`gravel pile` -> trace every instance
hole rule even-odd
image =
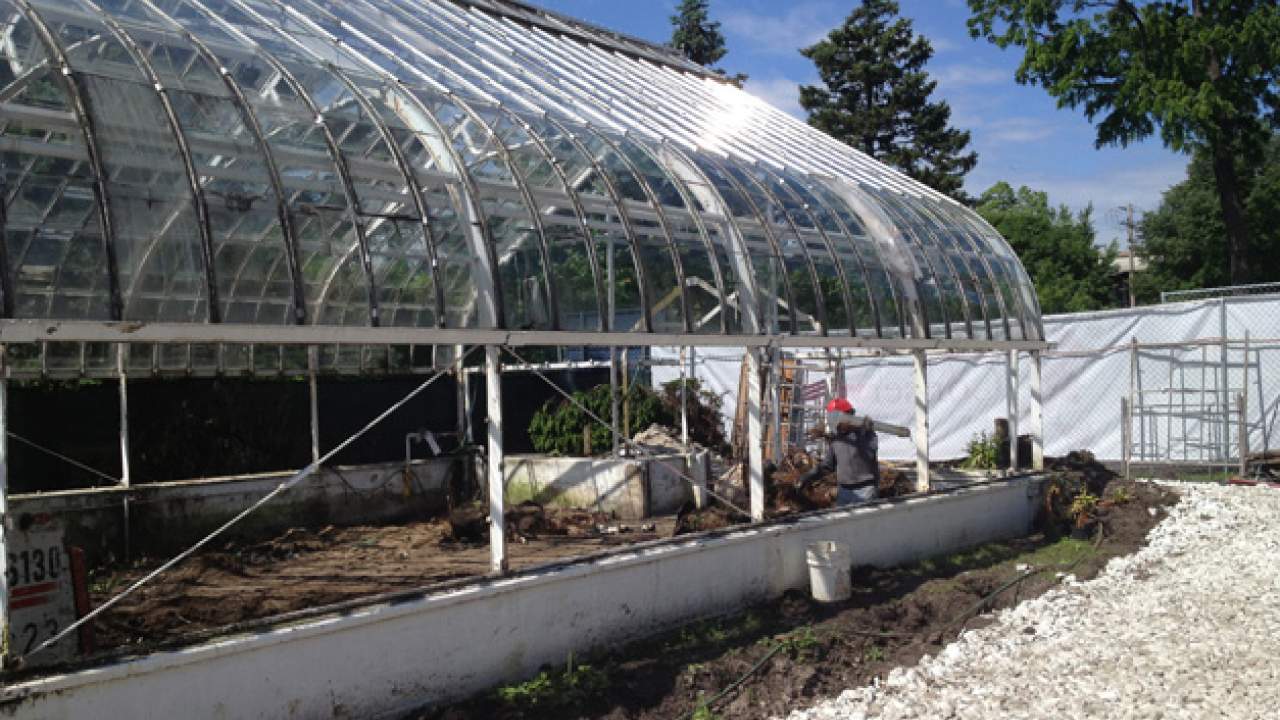
[[[914,668],[898,669],[873,686],[849,690],[811,710],[793,712],[788,720],[947,718],[1260,718],[1280,716],[1280,491],[1264,488],[1189,486],[1169,517],[1152,531],[1149,546],[1131,556],[1114,559],[1096,580],[1080,584],[1069,578],[1049,593],[998,614],[992,626],[970,632]]]

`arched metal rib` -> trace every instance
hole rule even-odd
[[[182,160],[185,175],[197,221],[197,230],[200,242],[206,297],[206,316],[208,321],[214,323],[220,322],[220,306],[209,214],[200,180],[185,132],[175,111],[166,86],[159,77],[146,54],[124,27],[91,0],[82,0],[97,12],[108,29],[121,42],[154,89]],[[131,280],[128,297],[132,298],[143,276],[143,271],[156,246],[162,242],[163,231],[156,233]]]
[[[494,148],[510,171],[513,180],[533,223],[542,260],[542,280],[547,293],[552,329],[559,329],[559,310],[558,289],[551,276],[551,259],[544,226],[531,192],[523,176],[516,170],[509,151],[497,136],[494,130],[474,108],[460,97],[441,88],[444,94],[474,123],[486,132],[493,143]],[[378,51],[395,64],[430,84],[436,84],[433,79],[358,29],[313,3],[308,3],[316,12],[325,14],[343,29]],[[343,46],[341,39],[329,33],[310,19],[301,17],[296,9],[282,4],[279,0],[271,0],[285,11],[324,34],[337,46]],[[347,47],[348,54],[364,63],[374,72],[394,79],[398,83],[403,84],[401,80],[393,76],[372,60]],[[404,51],[431,60],[417,48],[399,38],[390,36]],[[443,72],[453,73],[447,67],[436,63]],[[460,172],[465,170],[465,165],[459,164]],[[499,268],[495,263],[494,271],[498,272]],[[481,196],[475,195],[478,202]],[[503,317],[504,327],[507,320]]]
[[[112,320],[121,320],[123,316],[123,305],[115,241],[115,230],[104,168],[92,117],[88,110],[87,97],[70,65],[68,57],[43,19],[27,0],[13,0],[19,9],[32,25],[50,57],[55,58],[60,70],[54,75],[63,85],[85,142],[89,163],[94,175],[94,189],[104,255],[107,267],[110,304],[109,313]]]
[[[209,9],[199,0],[184,0],[222,28],[255,49],[259,54],[280,76],[313,115],[329,152],[342,187],[350,220],[362,255],[367,256],[367,240],[360,212],[359,199],[355,191],[349,168],[337,142],[326,122],[322,111],[311,95],[286,66],[270,52],[233,25],[224,21]],[[370,303],[370,324],[376,327],[379,323],[376,289],[369,265],[365,265]],[[313,320],[318,320],[321,313],[317,312]]]
[[[288,208],[286,193],[273,150],[267,141],[262,127],[239,83],[206,44],[161,9],[151,0],[138,0],[159,17],[163,18],[190,43],[211,67],[216,69],[229,92],[245,127],[249,129],[256,145],[262,154],[269,181],[276,196],[277,216],[280,221],[285,244],[285,252],[293,288],[294,320],[296,324],[305,324],[306,318],[305,291],[300,267],[297,232]]]

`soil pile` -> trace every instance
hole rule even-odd
[[[914,665],[923,655],[936,653],[964,630],[990,622],[990,613],[1039,595],[1058,584],[1058,572],[1069,572],[1082,579],[1093,578],[1110,559],[1137,551],[1177,496],[1147,484],[1112,485],[1105,498],[1112,501],[1102,513],[1102,533],[1090,541],[1054,540],[1043,534],[982,547],[908,567],[885,570],[857,567],[853,579],[854,595],[847,603],[820,605],[798,592],[729,618],[695,624],[649,640],[578,659],[571,667],[548,667],[530,682],[508,686],[466,703],[413,715],[414,720],[462,720],[466,719],[535,720],[570,717],[598,720],[664,720],[694,717],[764,720],[885,677],[894,667]],[[709,708],[699,709],[712,698],[719,698]]]

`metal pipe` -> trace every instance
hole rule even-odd
[[[1010,457],[1009,474],[1017,474],[1019,462],[1018,446],[1020,401],[1020,355],[1017,350],[1012,350],[1007,353],[1006,382],[1006,407],[1009,426]]]

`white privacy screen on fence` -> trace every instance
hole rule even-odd
[[[1238,397],[1244,395],[1251,453],[1272,448],[1280,389],[1280,295],[1226,298],[1094,313],[1045,317],[1046,339],[1057,346],[1044,354],[1043,370],[1045,451],[1052,456],[1087,448],[1106,461],[1123,459],[1121,400],[1133,397],[1133,460],[1156,462],[1230,462],[1239,458]],[[964,456],[967,443],[981,432],[991,432],[994,419],[1006,416],[1006,357],[994,355],[932,355],[929,363],[931,454],[936,460]],[[890,423],[914,427],[912,362],[909,356],[844,359],[847,394],[857,410]],[[698,353],[697,375],[707,388],[724,396],[726,424],[733,422],[742,354],[715,348]],[[881,457],[905,460],[915,457],[911,440],[881,436]],[[1030,429],[1030,361],[1021,362],[1020,432]],[[677,378],[677,367],[661,366],[653,368],[655,384]],[[677,359],[678,350],[655,347],[654,359]],[[1219,341],[1223,336],[1230,340],[1225,353]]]

